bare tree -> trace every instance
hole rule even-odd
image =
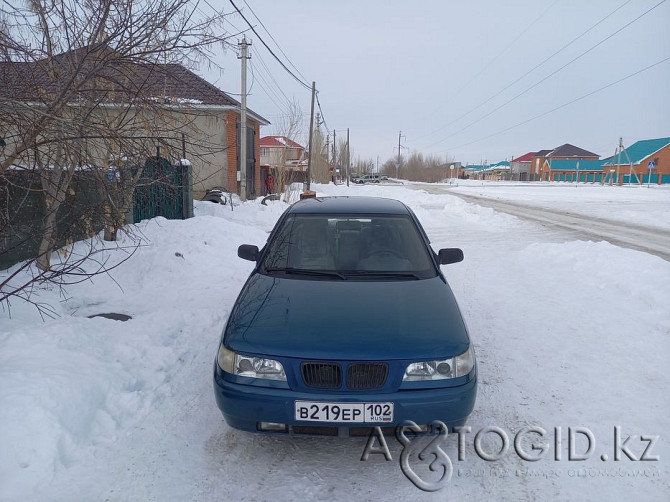
[[[325,149],[325,144],[323,135],[319,125],[314,132],[312,142],[313,155],[311,157],[311,173],[312,181],[319,183],[330,183],[332,174],[330,171],[330,167]]]
[[[275,135],[283,137],[300,144],[300,138],[303,131],[303,125],[304,119],[303,112],[296,98],[294,98],[289,102],[287,113],[280,116],[275,124]],[[292,169],[290,166],[290,161],[298,160],[299,161],[304,159],[290,159],[291,144],[284,144],[284,147],[280,150],[280,154],[272,160],[278,191],[281,192],[292,182]]]
[[[71,236],[57,234],[59,214],[68,197],[74,194],[73,181],[79,172],[88,172],[98,181],[105,205],[105,225],[111,238],[122,225],[132,199],[132,191],[141,177],[144,159],[162,152],[179,152],[184,132],[200,144],[199,152],[210,152],[221,146],[208,143],[207,136],[195,134],[201,114],[193,103],[181,100],[173,82],[166,77],[178,66],[187,68],[203,62],[214,64],[211,57],[217,47],[225,47],[226,40],[222,13],[213,11],[207,14],[195,3],[184,0],[28,0],[1,4],[0,9],[0,133],[6,144],[0,151],[0,179],[6,187],[16,187],[15,171],[29,172],[39,178],[44,208],[42,237],[34,260],[38,269],[30,282],[16,283],[17,274],[0,278],[0,302],[29,290],[32,284],[43,280],[64,281],[63,275],[82,268],[87,259],[96,252],[53,268],[50,257],[58,243]],[[0,234],[12,230],[15,206],[0,218]],[[125,169],[123,177],[117,161],[122,158]],[[105,271],[105,266],[94,268],[96,274]],[[19,270],[32,266],[28,261]]]

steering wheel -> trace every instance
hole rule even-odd
[[[380,256],[386,256],[390,255],[396,258],[400,259],[404,259],[404,256],[397,251],[387,248],[381,248],[368,253],[367,258],[379,255]]]

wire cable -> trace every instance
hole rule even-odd
[[[550,114],[574,103],[584,99],[633,77],[670,60],[670,56],[665,58],[626,76],[572,100],[547,111],[511,126],[473,141],[454,147],[456,149],[471,145],[498,135]]]
[[[229,0],[231,4],[240,15],[247,24],[265,47],[275,59],[296,81],[310,91],[312,86],[307,84],[294,74],[274,52],[263,39],[254,27],[244,15],[240,9],[236,6],[233,0]]]
[[[431,136],[461,120],[486,104],[520,81],[550,60],[554,57],[559,54],[571,45],[594,29],[626,5],[633,0],[627,0],[579,35],[573,39],[519,77],[501,89],[496,93],[472,109],[456,118],[447,124],[423,136],[423,138]]]
[[[491,115],[514,101],[558,73],[571,64],[578,60],[616,35],[667,1],[662,0],[634,19],[618,29],[556,70],[546,76],[520,93],[516,95],[484,115],[451,134],[427,146],[429,148],[444,141],[449,138],[466,130],[475,124],[480,122]]]
[[[279,44],[266,27],[260,18],[256,14],[247,1],[243,0],[245,4],[264,29],[267,34],[268,34],[279,50],[289,63],[303,79],[305,81],[309,81],[299,70],[293,63],[283,50]]]
[[[500,52],[492,59],[478,72],[459,88],[456,91],[450,98],[447,104],[451,102],[466,88],[479,76],[483,73],[494,63],[515,43],[533,26],[539,22],[553,6],[561,0],[556,0],[533,21],[524,29],[519,32],[519,35],[506,45],[501,52]],[[439,111],[435,110],[431,115],[431,116],[436,114]],[[441,105],[439,110],[443,109],[445,105]]]

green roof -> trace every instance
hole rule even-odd
[[[603,171],[603,160],[587,159],[549,159],[547,161],[552,171],[577,171],[577,164],[579,164],[579,171]]]
[[[670,137],[662,138],[637,141],[624,150],[621,154],[621,164],[627,164],[631,162],[634,164],[638,164],[645,159],[656,153],[664,147],[670,144]],[[605,165],[616,165],[618,162],[618,154],[615,158],[610,159]]]

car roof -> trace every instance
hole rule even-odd
[[[288,213],[303,214],[383,214],[406,215],[410,214],[407,206],[398,200],[378,197],[350,196],[336,196],[332,197],[322,197],[305,199],[295,203],[288,209]]]

